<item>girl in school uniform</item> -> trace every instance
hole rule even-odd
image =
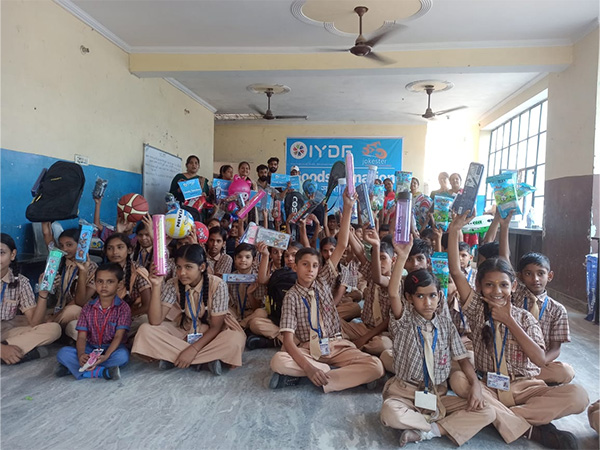
[[[130,330],[130,335],[134,334],[142,323],[147,323],[147,315],[150,303],[151,293],[151,286],[148,271],[136,262],[131,260],[130,256],[132,249],[129,238],[125,234],[119,233],[114,233],[106,239],[104,246],[104,251],[105,257],[108,262],[119,264],[123,269],[125,274],[123,282],[120,286],[117,295],[129,305],[131,309],[132,323]]]
[[[221,277],[225,273],[231,273],[233,262],[232,257],[225,253],[225,246],[227,238],[227,231],[219,226],[214,227],[209,229],[209,236],[206,244],[207,256],[207,262],[212,274]]]
[[[573,434],[556,428],[550,421],[572,414],[578,414],[584,411],[589,402],[587,394],[583,388],[573,384],[550,387],[542,380],[536,378],[540,372],[539,366],[545,364],[544,337],[537,321],[529,312],[511,305],[511,295],[516,287],[516,277],[510,264],[502,258],[487,258],[478,268],[476,279],[477,291],[471,287],[460,267],[458,242],[460,230],[469,222],[466,213],[455,217],[449,228],[448,252],[450,273],[456,285],[463,311],[471,328],[476,368],[484,381],[483,394],[487,402],[494,406],[498,414],[494,424],[507,443],[523,436],[550,448],[577,448],[577,442]],[[464,395],[466,377],[459,371],[452,374],[450,381],[453,390],[459,395]]]
[[[1,332],[0,357],[3,364],[15,364],[39,358],[49,353],[43,346],[51,343],[60,338],[62,330],[58,323],[43,323],[47,309],[48,291],[40,291],[37,304],[29,280],[18,272],[16,259],[17,253],[15,242],[9,234],[1,233],[0,242],[0,277],[1,281],[0,300]],[[17,317],[17,310],[21,311],[23,315]]]
[[[229,297],[226,285],[221,278],[208,274],[205,252],[199,244],[184,245],[175,252],[177,275],[163,286],[163,277],[155,275],[150,277],[153,285],[151,302],[148,314],[149,323],[141,326],[135,338],[132,353],[148,358],[160,361],[159,368],[164,369],[194,367],[199,370],[207,365],[213,374],[221,375],[221,362],[234,366],[242,366],[242,354],[246,338],[245,333],[236,320],[228,312]]]
[[[83,306],[90,300],[95,293],[94,275],[98,265],[88,259],[84,264],[74,261],[79,238],[79,229],[67,229],[61,233],[57,243],[54,241],[50,222],[43,222],[42,229],[45,241],[49,249],[57,247],[65,253],[60,264],[53,286],[53,291],[56,298],[56,304],[52,313],[46,317],[46,321],[56,322],[65,330],[65,334],[75,340],[77,339],[77,332],[75,328]]]
[[[153,260],[153,235],[152,224],[150,216],[145,216],[143,220],[139,222],[135,229],[136,237],[136,243],[132,255],[132,261],[136,263],[140,267],[142,267],[149,271]]]

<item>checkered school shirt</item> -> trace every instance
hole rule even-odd
[[[57,306],[64,307],[75,299],[76,288],[79,278],[79,271],[74,261],[66,260],[65,265],[62,271],[58,273],[53,284],[53,292],[57,299]],[[95,274],[98,266],[95,262],[90,261],[86,285],[95,289]]]
[[[448,299],[448,306],[452,320],[459,333],[460,336],[469,335],[471,331],[466,315],[462,311],[460,303],[460,299],[457,292],[453,297]]]
[[[232,269],[233,261],[231,257],[223,252],[218,260],[214,259],[207,255],[207,262],[209,266],[213,271],[214,274],[218,274],[231,273]]]
[[[340,284],[357,290],[361,273],[360,268],[360,263],[355,260],[351,260],[347,265],[340,264]]]
[[[246,291],[252,284],[238,283],[230,283],[227,285],[229,294],[229,307],[235,312],[235,316],[238,321],[240,321],[252,314],[255,310],[250,307],[250,302],[246,295]],[[255,299],[259,300],[259,308],[264,306],[264,299],[267,291],[267,287],[257,283],[257,287],[253,294]],[[244,309],[244,317],[242,317],[241,310],[245,300],[246,298],[246,305]],[[237,270],[232,273],[239,273]]]
[[[310,305],[309,294],[310,290],[314,290],[318,299],[320,317],[323,324],[322,334],[323,338],[332,337],[341,332],[340,321],[336,308],[333,302],[333,297],[332,292],[338,275],[336,270],[329,260],[320,270],[318,275],[311,288],[306,288],[297,283],[288,290],[283,301],[280,325],[280,331],[284,332],[288,331],[294,333],[301,343],[308,342],[310,338],[310,332],[309,311],[306,307],[302,299],[305,298]]]
[[[481,295],[474,292],[463,307],[463,311],[469,322],[472,331],[471,337],[474,347],[476,369],[483,372],[496,372],[496,367],[494,363],[494,349],[492,343],[488,349],[483,341],[482,330],[484,323],[490,319],[484,315],[484,301]],[[512,377],[533,377],[539,374],[540,370],[526,355],[510,331],[508,331],[507,341],[505,352],[508,374]],[[528,336],[544,350],[545,345],[542,331],[534,317],[529,312],[514,306],[511,309],[511,315]],[[506,327],[501,323],[500,328],[501,337],[505,334]]]
[[[127,339],[127,332],[130,328],[131,324],[131,311],[129,305],[117,296],[115,296],[113,303],[108,309],[102,309],[99,297],[90,301],[83,307],[77,323],[76,330],[87,332],[87,343],[95,347],[106,346],[111,344],[115,336],[117,330],[124,329],[126,331],[121,343],[125,343]],[[102,334],[102,342],[100,342],[100,334]],[[106,321],[106,328],[103,327]]]
[[[477,268],[470,267],[467,269],[462,269],[461,267],[461,270],[467,279],[470,285],[473,289],[476,289],[475,283],[476,285]]]
[[[434,375],[435,385],[442,383],[447,379],[450,373],[452,359],[457,360],[467,358],[468,354],[454,325],[448,317],[436,314],[431,321],[428,321],[415,311],[411,304],[403,300],[403,309],[402,316],[396,320],[391,309],[389,327],[394,337],[393,341],[394,369],[397,377],[407,382],[420,383],[424,381],[424,353],[417,328],[433,332],[434,326],[438,333],[436,347],[434,353]]]
[[[16,278],[10,268],[7,274],[2,278],[1,283],[3,292],[2,301],[0,308],[1,321],[12,320],[17,314],[17,309],[24,312],[36,306],[35,297],[29,281],[26,277],[18,273]],[[18,285],[14,287],[9,286],[18,279]]]
[[[206,307],[202,301],[199,317],[202,318],[208,308],[208,321],[211,316],[225,315],[228,311],[229,296],[225,282],[218,277],[212,275],[208,275],[209,283],[209,293],[207,305]],[[161,299],[162,303],[172,306],[176,304],[179,305],[179,293],[178,282],[176,278],[171,278],[163,287],[161,294]],[[198,305],[198,301],[202,300],[202,291],[203,283],[202,281],[193,288],[185,285],[186,291],[190,293],[190,301],[195,315]],[[182,328],[189,331],[193,332],[192,316],[187,303],[184,298],[184,303],[185,307],[183,311],[186,317]],[[177,319],[175,323],[179,323]]]
[[[548,300],[546,308],[542,315],[541,319],[537,318],[544,337],[546,348],[549,348],[551,342],[557,342],[562,343],[571,341],[569,325],[567,312],[564,306],[548,296],[546,291],[536,297],[523,283],[519,282],[516,290],[512,296],[512,303],[519,308],[525,308],[525,299],[527,299],[527,310],[531,312],[534,298],[541,313],[543,304],[547,296]]]
[[[131,267],[130,286],[124,286],[120,288],[117,294],[121,297],[125,297],[125,296],[129,291],[130,300],[130,304],[134,304],[140,297],[142,292],[147,289],[151,289],[150,282],[144,277],[137,273],[137,271],[140,266],[135,262],[131,262]],[[124,272],[126,269],[126,264],[123,268]],[[126,276],[124,280],[125,283]]]
[[[381,311],[381,316],[384,321],[386,317],[388,317],[391,306],[388,289],[378,286],[372,279],[371,272],[372,266],[372,262],[366,262],[360,267],[360,272],[368,281],[367,286],[364,291],[364,304],[361,316],[361,320],[367,327],[372,328],[377,327],[373,314],[373,303],[375,299],[375,293],[378,287],[379,287],[379,299]]]

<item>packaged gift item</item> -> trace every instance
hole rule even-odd
[[[412,172],[395,171],[396,183],[396,194],[403,192],[410,192],[410,187],[412,179]]]
[[[291,235],[262,227],[259,227],[256,236],[255,243],[264,242],[267,246],[272,247],[278,248],[284,250],[288,249],[289,242]]]
[[[472,162],[470,165],[465,181],[463,191],[456,198],[453,204],[452,208],[457,214],[461,214],[469,210],[473,216],[477,196],[484,170],[484,165]]]
[[[294,213],[290,219],[290,223],[295,223],[300,220],[312,213],[322,202],[326,196],[320,191],[316,191],[313,198],[308,200],[296,213]]]
[[[153,224],[153,261],[157,275],[163,276],[167,275],[167,262],[168,256],[165,235],[165,215],[160,214],[152,216]]]
[[[67,253],[53,247],[49,252],[45,269],[42,280],[39,287],[39,291],[50,291],[52,287],[59,268],[62,257]]]
[[[437,194],[434,199],[434,208],[433,215],[436,226],[440,228],[444,231],[446,231],[450,221],[450,209],[454,198],[443,194]]]
[[[385,189],[383,185],[373,185],[373,197],[371,201],[371,207],[374,212],[378,212],[383,209],[385,194]]]
[[[245,217],[257,204],[266,194],[266,192],[262,190],[255,195],[238,211],[237,216],[241,219],[245,218]]]
[[[493,190],[497,207],[501,217],[505,219],[512,210],[516,216],[522,213],[517,196],[517,184],[516,182],[517,172],[504,172],[504,173],[486,178],[488,183],[489,183]]]
[[[108,181],[103,179],[99,177],[98,176],[92,193],[93,197],[93,198],[98,199],[103,198],[104,195],[107,187]]]
[[[435,277],[439,280],[440,284],[440,288],[444,294],[447,299],[448,292],[449,276],[448,254],[444,252],[435,252],[431,258],[432,272]]]
[[[82,224],[81,227],[79,239],[76,252],[75,258],[77,261],[84,262],[87,260],[87,257],[91,243],[92,238],[94,231],[94,227],[89,224]]]
[[[225,283],[234,284],[251,284],[257,282],[257,274],[248,274],[230,273],[222,274],[222,278]]]
[[[364,183],[365,184],[359,184],[356,189],[358,196],[358,201],[360,209],[360,215],[362,224],[364,225],[368,223],[370,228],[375,228],[375,221],[372,209],[371,208],[371,202],[369,201],[368,184]]]
[[[352,153],[348,151],[346,154],[346,180],[348,191],[348,196],[353,197],[355,193],[354,169],[354,159]]]
[[[407,243],[410,241],[411,223],[412,217],[411,196],[410,192],[403,191],[396,195],[396,218],[394,234],[394,243]]]

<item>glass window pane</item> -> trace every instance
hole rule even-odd
[[[519,139],[520,141],[524,140],[528,137],[529,115],[529,111],[525,111],[527,112],[522,113],[520,117],[521,117],[520,124],[520,132]]]
[[[528,148],[526,162],[526,167],[530,167],[536,165],[536,157],[538,141],[538,137],[537,135],[533,137],[531,137],[528,141]]]
[[[536,226],[542,227],[543,223],[544,205],[544,196],[535,196],[533,203],[533,221]]]
[[[495,150],[496,141],[497,135],[497,131],[495,130],[491,132],[490,139],[490,145],[489,149],[490,153]]]
[[[540,106],[538,104],[538,106],[532,109],[531,111],[529,127],[529,136],[531,136],[538,133],[539,127],[540,110]]]
[[[510,126],[510,122],[508,123],[506,123],[503,128],[503,137],[502,148],[507,148],[509,145]]]
[[[508,167],[508,149],[504,149],[502,153],[502,160],[501,164],[500,169],[507,169]]]
[[[496,131],[496,142],[494,148],[494,150],[498,150],[500,147],[501,149],[502,141],[503,128],[501,125]]]
[[[546,138],[547,134],[546,132],[539,134],[539,141],[538,160],[537,164],[545,163],[546,149]]]
[[[547,128],[547,116],[548,102],[546,101],[540,106],[542,107],[541,112],[540,127],[540,131],[545,131]]]
[[[508,168],[512,170],[518,169],[517,168],[517,145],[511,145],[510,149],[509,150],[509,159]]]
[[[518,141],[519,125],[519,119],[518,117],[512,120],[511,121],[510,142],[511,145],[516,143]]]
[[[522,169],[526,167],[526,157],[527,145],[527,141],[523,141],[518,144],[517,168],[518,169]]]
[[[545,189],[545,164],[544,164],[537,167],[536,182],[535,188],[536,187],[537,188],[534,194],[540,196],[540,195],[544,195]]]
[[[534,186],[535,169],[529,169],[525,171],[525,176],[523,180],[523,182],[524,182],[530,185]]]

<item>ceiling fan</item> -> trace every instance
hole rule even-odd
[[[229,113],[215,113],[215,120],[221,121],[238,120],[257,120],[261,119],[268,120],[295,119],[302,119],[307,120],[309,116],[301,115],[274,115],[271,109],[271,98],[276,91],[272,88],[259,89],[266,94],[268,101],[266,112],[261,111],[258,107],[254,105],[249,106],[258,113],[257,114]],[[285,93],[286,91],[278,93]]]
[[[363,27],[362,20],[364,15],[368,10],[368,8],[364,6],[358,6],[353,9],[359,17],[359,34],[355,42],[355,45],[349,49],[343,50],[328,50],[331,51],[341,51],[345,52],[348,51],[354,55],[368,58],[383,64],[391,64],[396,61],[382,56],[373,52],[373,47],[383,39],[398,31],[401,26],[397,25],[392,28],[374,36],[368,40],[363,36]]]
[[[426,110],[424,114],[418,114],[410,113],[413,115],[419,115],[424,118],[430,120],[437,118],[438,116],[442,116],[461,109],[467,108],[467,106],[461,106],[439,111],[434,112],[431,108],[431,96],[435,89],[434,85],[426,85],[422,87],[427,94],[428,98],[428,102]]]

